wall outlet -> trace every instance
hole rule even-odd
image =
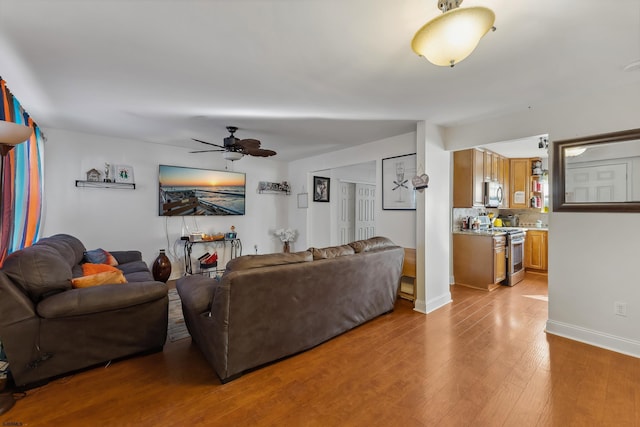
[[[627,313],[627,304],[624,302],[615,302],[614,305],[614,314],[618,316],[621,316],[626,317]]]

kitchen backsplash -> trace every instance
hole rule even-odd
[[[523,227],[536,227],[536,223],[538,220],[542,221],[542,226],[547,228],[548,222],[548,213],[544,213],[531,209],[506,209],[478,208],[453,208],[452,217],[452,230],[455,231],[460,230],[462,221],[462,219],[471,216],[478,216],[485,213],[493,212],[495,216],[505,217],[509,215],[518,215],[520,224]]]

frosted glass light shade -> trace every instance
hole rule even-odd
[[[223,158],[227,160],[234,161],[241,159],[243,156],[243,154],[239,152],[230,151],[227,151],[223,152]]]
[[[493,27],[495,20],[495,15],[493,11],[485,7],[471,7],[467,8],[458,8],[448,11],[426,23],[415,35],[412,41],[412,49],[419,55],[424,57],[435,65],[444,66],[452,66],[463,60],[473,52],[482,37]]]
[[[27,126],[11,122],[0,120],[0,144],[12,145],[16,145],[24,142],[30,137],[32,133],[32,129]]]

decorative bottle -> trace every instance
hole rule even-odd
[[[290,242],[288,241],[284,241],[283,244],[283,252],[286,253],[290,253]]]
[[[155,260],[152,267],[152,272],[154,280],[164,282],[166,283],[170,276],[171,272],[171,263],[169,259],[165,253],[165,249],[160,249],[158,257]]]

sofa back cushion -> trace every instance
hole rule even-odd
[[[7,257],[2,268],[5,274],[28,295],[32,301],[37,302],[51,294],[66,290],[71,289],[72,268],[64,257],[52,246],[44,244],[40,245],[35,245],[13,253]]]
[[[353,255],[355,252],[352,246],[346,245],[339,246],[335,246],[323,248],[310,248],[309,251],[311,251],[314,260],[323,259],[328,259],[348,255]]]
[[[364,240],[355,241],[348,244],[354,249],[355,253],[366,252],[391,246],[396,246],[390,239],[381,236],[377,236]]]
[[[57,250],[58,252],[67,262],[71,266],[79,264],[83,259],[85,250],[86,250],[84,246],[80,240],[68,234],[59,234],[40,239],[35,245],[38,246],[48,246]]]
[[[226,268],[227,273],[228,272],[263,267],[312,261],[313,257],[311,251],[301,251],[303,252],[289,253],[278,253],[259,255],[247,255],[238,257],[231,260],[227,263]]]

